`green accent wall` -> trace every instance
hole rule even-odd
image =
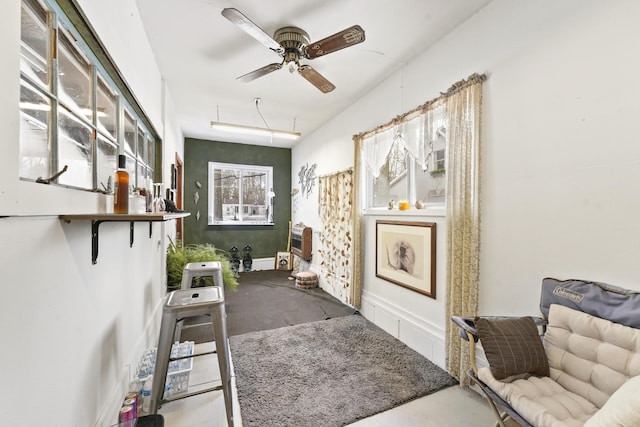
[[[184,244],[208,243],[227,251],[234,245],[241,251],[245,245],[251,245],[253,258],[274,257],[277,251],[286,251],[291,210],[291,150],[287,148],[278,148],[186,138],[184,150],[184,210],[192,214],[184,219]],[[265,226],[213,225],[207,225],[208,211],[208,165],[209,161],[252,165],[273,166],[274,196],[274,225]],[[196,206],[194,200],[194,194],[198,190],[200,198]],[[196,181],[201,183],[202,187],[197,189]],[[196,220],[196,214],[200,210],[200,219]]]

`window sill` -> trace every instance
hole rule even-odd
[[[254,222],[248,221],[216,221],[206,224],[209,226],[274,226],[274,222],[262,222],[258,221]]]
[[[369,208],[364,211],[364,216],[400,216],[423,217],[446,217],[446,208],[442,206],[440,207],[428,207],[424,209],[419,209],[413,208],[406,210],[379,208]]]

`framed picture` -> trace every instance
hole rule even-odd
[[[292,270],[292,256],[291,252],[277,252],[275,259],[275,270]]]
[[[177,169],[175,164],[171,164],[171,184],[170,188],[174,190],[177,188]]]
[[[376,276],[393,283],[435,299],[436,295],[436,223],[377,220],[376,225]]]

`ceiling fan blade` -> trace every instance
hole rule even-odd
[[[226,18],[255,39],[277,53],[281,55],[285,52],[282,46],[263,30],[238,10],[234,8],[226,8],[222,10],[221,14]]]
[[[325,55],[362,42],[365,40],[365,34],[363,29],[358,24],[353,26],[319,41],[307,44],[306,53],[307,58],[312,59]]]
[[[306,65],[299,66],[299,73],[308,81],[312,84],[323,93],[327,93],[333,91],[336,87],[323,76],[310,66]]]
[[[239,80],[243,82],[249,82],[254,80],[265,75],[278,70],[282,68],[282,63],[273,63],[266,66],[260,68],[237,78],[236,80]]]

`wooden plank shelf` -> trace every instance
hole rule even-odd
[[[91,220],[92,256],[92,264],[96,264],[98,256],[99,226],[104,222],[129,222],[130,226],[130,247],[132,247],[134,242],[134,222],[149,222],[149,238],[152,238],[153,222],[160,222],[187,217],[191,214],[184,211],[180,213],[151,213],[129,214],[100,213],[92,214],[67,214],[58,216],[60,219],[68,223],[74,220]]]

